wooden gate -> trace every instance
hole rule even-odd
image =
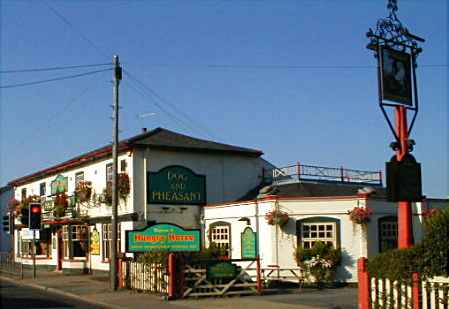
[[[191,262],[185,264],[183,275],[183,288],[181,294],[182,298],[210,296],[243,295],[252,294],[261,294],[260,265],[260,261],[257,259],[251,260],[235,259],[233,260],[214,260]],[[256,272],[255,276],[250,274],[250,269],[256,267]],[[243,266],[236,265],[235,262],[247,262],[247,265]]]

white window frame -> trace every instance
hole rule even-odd
[[[338,239],[337,235],[338,231],[336,222],[328,221],[307,221],[305,222],[301,222],[301,246],[304,248],[312,248],[315,243],[319,241],[323,242],[327,244],[331,244],[334,249],[338,247],[337,239]]]
[[[228,257],[230,258],[231,256],[231,224],[221,223],[214,224],[214,223],[210,225],[210,242],[213,243],[219,248],[221,248],[225,250]]]

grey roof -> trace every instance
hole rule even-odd
[[[358,184],[319,182],[305,182],[301,182],[278,185],[273,185],[272,190],[267,194],[282,197],[324,197],[347,196],[358,196],[359,189],[363,189],[367,185]],[[259,191],[264,185],[260,185],[249,192],[246,195],[239,199],[239,201],[255,199],[259,196]],[[386,197],[386,189],[379,186],[373,186],[375,192],[369,196],[374,197],[382,198]]]
[[[120,141],[118,149],[121,152],[137,147],[151,147],[155,148],[182,151],[218,153],[222,153],[253,157],[259,157],[264,153],[258,150],[231,145],[219,143],[192,137],[178,133],[160,127],[150,131],[145,132],[130,138]],[[15,179],[8,184],[12,185],[19,185],[43,177],[59,173],[65,170],[111,156],[112,150],[112,145],[107,145],[77,156],[61,163],[52,166],[25,176]]]
[[[156,148],[177,149],[206,152],[222,152],[239,154],[241,155],[259,157],[264,153],[259,150],[247,148],[200,139],[178,133],[162,128],[156,128],[156,129],[143,133],[128,139],[127,142],[135,146],[151,146]]]

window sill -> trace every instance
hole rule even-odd
[[[38,260],[50,260],[52,259],[51,255],[50,257],[46,256],[36,256],[35,259]],[[21,256],[20,258],[22,259],[31,260],[34,258],[31,256]]]

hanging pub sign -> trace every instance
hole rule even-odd
[[[381,91],[382,99],[405,105],[412,106],[412,92],[411,69],[411,56],[407,53],[394,50],[383,46],[381,49],[380,65],[381,69]]]
[[[244,259],[252,259],[256,258],[257,254],[256,241],[256,233],[250,228],[252,227],[246,227],[242,233],[241,234],[241,258]]]
[[[68,190],[68,177],[65,177],[61,175],[58,175],[51,183],[51,194],[53,195],[59,193],[67,192]]]
[[[395,155],[390,161],[386,163],[387,193],[387,197],[388,201],[396,202],[401,201],[417,202],[422,200],[421,166],[411,154],[407,154],[402,160],[398,162]]]
[[[163,223],[159,223],[159,224],[148,226],[142,229],[126,231],[126,252],[138,252],[161,251],[173,251],[171,252],[182,251],[199,252],[201,248],[201,234],[199,229],[184,229],[181,227],[173,224]]]
[[[206,180],[204,175],[198,175],[188,168],[181,166],[174,165],[165,167],[157,172],[147,172],[147,202],[157,204],[171,204],[194,205],[206,205]]]

